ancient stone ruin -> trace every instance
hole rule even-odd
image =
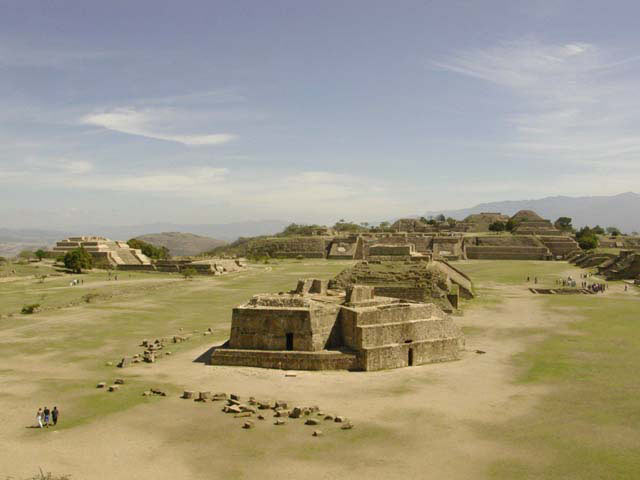
[[[419,219],[399,219],[392,226],[392,232],[365,232],[349,235],[328,234],[320,236],[271,237],[256,239],[251,245],[250,254],[275,258],[322,258],[340,260],[371,260],[390,261],[443,259],[448,260],[473,259],[510,260],[540,260],[565,259],[570,253],[581,250],[576,241],[567,234],[556,229],[552,223],[530,210],[522,210],[510,218],[499,213],[488,212],[471,215],[464,221],[451,225],[442,221],[433,226]],[[513,235],[486,235],[492,222],[505,222],[512,220],[517,226]],[[476,231],[479,235],[468,235]]]
[[[126,242],[110,240],[104,237],[98,236],[79,236],[69,238],[56,243],[52,250],[53,254],[63,255],[68,252],[83,247],[96,261],[105,263],[115,266],[132,265],[142,266],[151,264],[151,260],[138,249],[131,248]]]
[[[457,309],[460,297],[467,299],[474,298],[473,285],[468,276],[444,260],[436,260],[431,262],[395,261],[370,261],[362,261],[343,271],[330,282],[333,288],[346,289],[355,285],[366,285],[373,286],[375,295],[436,304],[446,312],[451,313]]]
[[[346,292],[328,289],[326,280],[300,280],[297,289],[289,293],[255,295],[248,302],[233,309],[230,340],[211,354],[211,363],[215,365],[231,365],[300,370],[346,369],[369,371],[410,366],[458,359],[464,344],[463,334],[450,317],[434,303],[425,303],[374,295],[374,287],[357,285],[348,288]]]

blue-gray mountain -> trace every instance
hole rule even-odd
[[[531,200],[505,201],[485,203],[466,209],[425,212],[425,216],[437,215],[441,213],[448,217],[462,219],[471,214],[485,212],[499,212],[511,215],[522,209],[533,210],[543,217],[554,221],[561,216],[572,217],[574,226],[579,227],[586,225],[599,225],[604,227],[615,226],[628,233],[640,230],[640,194],[630,192],[612,196],[593,196],[579,197],[557,196]]]

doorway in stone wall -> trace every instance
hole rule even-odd
[[[286,350],[291,351],[293,350],[293,346],[294,334],[292,333],[287,333],[286,336]]]
[[[409,348],[408,351],[408,366],[413,366],[414,364],[414,355],[413,348]]]

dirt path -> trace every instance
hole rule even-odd
[[[530,332],[532,327],[550,332],[563,328],[566,318],[543,311],[541,296],[532,295],[525,287],[499,287],[504,301],[496,307],[475,306],[457,320],[462,326],[473,327],[467,339],[467,350],[460,361],[387,371],[364,373],[334,372],[296,372],[295,378],[275,370],[206,366],[192,361],[202,353],[202,349],[183,352],[161,363],[118,371],[119,376],[139,375],[150,383],[172,384],[181,389],[228,391],[269,399],[283,399],[296,404],[320,405],[321,410],[351,417],[357,426],[352,432],[331,431],[322,439],[311,438],[309,427],[289,425],[282,431],[268,421],[251,431],[242,431],[238,422],[219,412],[219,404],[203,405],[178,399],[175,395],[57,433],[24,429],[31,423],[38,405],[30,397],[33,384],[0,383],[0,474],[27,476],[40,467],[80,479],[147,478],[165,479],[186,478],[280,478],[304,471],[305,478],[362,478],[441,478],[456,479],[483,478],[491,462],[523,454],[505,445],[487,441],[480,431],[530,411],[546,389],[513,383],[515,372],[511,358],[541,336]],[[38,363],[38,377],[46,373],[53,378],[65,374],[65,366]],[[13,361],[2,367],[11,370]]]

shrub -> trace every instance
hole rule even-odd
[[[504,222],[499,221],[495,221],[489,225],[489,231],[497,232],[501,232],[506,230],[506,226]]]
[[[40,304],[29,304],[31,305],[26,305],[22,307],[21,312],[23,314],[30,314],[37,313],[40,309]]]
[[[185,279],[185,280],[193,278],[197,273],[197,272],[194,268],[190,267],[184,269],[183,270],[182,268],[181,273]]]

